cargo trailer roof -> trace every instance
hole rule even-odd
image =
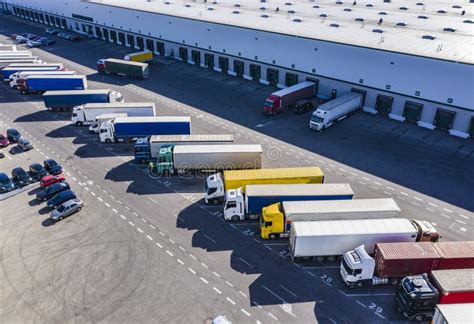
[[[150,141],[152,143],[158,142],[159,143],[188,142],[231,142],[234,140],[234,136],[231,134],[198,134],[194,135],[155,135],[151,136]]]
[[[115,119],[115,123],[136,123],[157,122],[190,122],[190,117],[188,116],[165,116],[145,117],[139,116],[141,117],[119,117]]]
[[[224,176],[226,180],[253,179],[265,178],[268,179],[287,178],[291,178],[313,176],[324,176],[324,174],[319,167],[299,167],[297,168],[270,168],[262,169],[240,170],[234,170],[224,171]]]
[[[349,184],[258,184],[256,185],[247,185],[245,191],[247,196],[270,196],[274,195],[295,196],[324,195],[353,195],[354,193]],[[299,201],[300,205],[306,203]]]
[[[282,208],[285,214],[323,213],[328,213],[332,212],[336,213],[365,212],[377,212],[375,211],[386,212],[395,211],[399,213],[401,212],[400,208],[392,198],[380,198],[378,199],[365,199],[343,200],[333,200],[311,201],[286,201],[282,202]]]
[[[108,89],[104,89],[100,90],[62,90],[52,91],[48,91],[43,94],[43,96],[54,95],[58,95],[77,94],[107,94],[111,91]]]
[[[441,256],[437,251],[434,246],[431,242],[399,242],[395,243],[377,243],[377,247],[384,259],[396,260],[399,259],[429,259],[438,258]]]
[[[459,324],[474,323],[474,305],[471,303],[463,303],[461,304],[439,304],[436,306],[439,310],[439,311],[443,316],[446,321],[445,323],[454,324]]]
[[[147,53],[152,53],[152,51],[147,50],[145,51],[136,52],[132,53],[126,54],[126,56],[132,56],[139,55]]]
[[[435,282],[437,282],[438,286],[441,290],[446,292],[467,291],[474,291],[474,269],[457,269],[455,270],[433,270],[431,275]]]
[[[302,221],[292,222],[291,224],[297,236],[329,236],[359,234],[394,233],[408,233],[416,231],[410,220],[401,218],[390,218],[388,219],[374,219],[352,220],[322,221]]]
[[[108,61],[112,62],[125,64],[129,65],[133,65],[143,67],[145,67],[149,65],[146,63],[130,61],[118,59],[109,58],[105,60]]]
[[[445,258],[474,258],[474,241],[455,241],[451,242],[440,242],[435,245],[439,253]]]
[[[114,103],[89,103],[84,105],[84,109],[105,109],[113,107],[128,108],[137,108],[150,107],[150,106],[154,107],[156,105],[152,102],[143,102],[129,103],[131,102],[124,103],[116,102]]]
[[[87,77],[84,75],[31,75],[26,79],[42,79],[46,78],[51,79],[84,79]]]
[[[246,145],[238,144],[232,144],[214,145],[179,145],[174,148],[174,154],[182,154],[187,153],[191,154],[202,153],[238,153],[236,152],[245,153],[262,153],[262,149],[261,145],[257,144],[250,144]]]
[[[59,66],[42,66],[38,65],[40,66],[25,66],[11,67],[7,67],[1,70],[4,71],[18,71],[24,69],[30,71],[55,71],[57,70],[52,70],[52,68],[56,68]]]
[[[359,93],[352,93],[345,95],[329,101],[319,106],[318,109],[325,111],[329,111],[333,109],[335,107],[345,103],[357,97],[359,97],[362,95]]]
[[[305,81],[300,83],[299,83],[290,87],[288,87],[273,93],[274,95],[283,96],[289,93],[299,90],[303,88],[309,87],[311,85],[315,85],[315,82]]]
[[[123,117],[127,117],[127,113],[108,113],[106,114],[101,114],[96,117],[96,119],[105,118],[110,118]]]

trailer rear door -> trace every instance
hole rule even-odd
[[[450,130],[452,127],[455,116],[456,113],[454,112],[442,109],[439,108],[436,113],[435,119],[434,120],[434,124],[437,128],[441,130],[446,131]]]
[[[421,104],[409,101],[406,101],[404,109],[403,116],[407,121],[415,123],[418,122],[421,116],[423,105]]]
[[[393,97],[391,97],[383,95],[378,95],[377,98],[375,108],[380,114],[387,115],[391,113],[392,106],[393,102]]]
[[[474,138],[474,117],[471,118],[471,119],[469,131],[468,131],[470,135],[471,138]]]

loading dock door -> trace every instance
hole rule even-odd
[[[315,95],[318,94],[319,86],[319,80],[314,78],[308,77],[307,76],[306,81],[307,81],[315,83]]]
[[[285,85],[289,87],[298,83],[298,75],[293,73],[286,73],[285,78]]]
[[[261,67],[259,65],[255,64],[250,64],[250,76],[252,79],[253,80],[258,80],[260,79],[261,71]]]
[[[234,64],[233,62],[234,67],[234,71],[238,77],[242,77],[244,73],[244,62],[242,61],[234,60]]]
[[[192,50],[191,53],[193,62],[197,65],[200,65],[200,51],[196,50]]]
[[[382,95],[378,95],[376,101],[375,109],[379,112],[378,113],[386,115],[390,114],[393,102],[393,97],[386,96]]]
[[[141,37],[137,37],[137,46],[138,46],[140,50],[144,50],[144,39]]]
[[[188,52],[187,48],[183,47],[180,47],[179,50],[179,56],[182,60],[186,62],[188,59]]]
[[[114,31],[110,31],[110,39],[112,39],[113,43],[116,43],[117,41],[117,33]],[[108,40],[108,37],[106,37],[106,40]]]
[[[95,29],[96,35],[98,38],[102,38],[102,32],[100,27],[95,26]]]
[[[120,32],[118,34],[119,40],[122,45],[125,45],[125,34]]]
[[[135,45],[135,40],[133,35],[127,34],[127,36],[128,44],[131,46],[129,47],[134,47]]]
[[[158,42],[157,40],[156,44],[156,48],[157,52],[159,52],[162,57],[165,53],[165,46],[163,42]]]
[[[103,35],[107,41],[109,38],[109,32],[108,30],[104,28],[103,31]]]
[[[471,119],[469,131],[468,130],[470,137],[470,138],[474,138],[474,117],[471,118]]]
[[[219,65],[219,69],[220,68],[222,72],[226,73],[228,72],[229,64],[229,59],[225,57],[219,57],[219,62],[218,60]]]
[[[361,108],[365,106],[365,103],[367,92],[364,90],[356,88],[353,88],[352,87],[351,92],[360,93],[362,96]]]
[[[445,131],[447,131],[451,129],[455,116],[455,112],[450,111],[442,109],[438,109],[434,120],[434,125],[439,129]]]
[[[146,42],[146,46],[147,50],[152,51],[152,52],[155,51],[154,45],[154,41],[150,39],[147,39]]]
[[[405,120],[415,123],[419,121],[422,112],[423,106],[422,104],[409,101],[406,101],[403,113],[403,117],[405,117]]]
[[[206,53],[204,57],[205,57],[205,65],[209,68],[213,68],[214,66],[214,55],[212,54]]]
[[[267,81],[268,81],[270,85],[276,86],[278,84],[279,78],[279,71],[275,69],[272,69],[268,68],[267,71]]]

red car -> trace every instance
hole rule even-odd
[[[4,134],[0,134],[0,147],[5,147],[9,145],[10,143],[8,139]]]
[[[55,183],[61,182],[65,181],[65,176],[62,174],[58,174],[60,175],[50,175],[43,177],[40,181],[40,186],[44,188],[49,186]]]

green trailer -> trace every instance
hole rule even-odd
[[[102,59],[97,62],[97,68],[99,73],[106,73],[116,75],[123,75],[132,78],[144,79],[148,77],[149,73],[148,63],[136,62],[110,58],[108,59]]]

